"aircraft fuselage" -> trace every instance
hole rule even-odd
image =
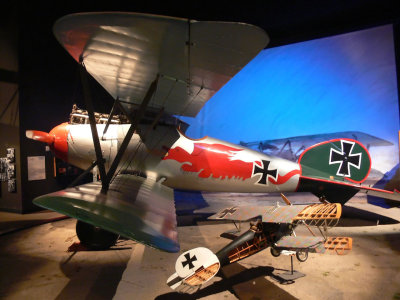
[[[161,181],[168,187],[180,189],[220,192],[282,192],[295,191],[299,182],[300,166],[296,163],[280,158],[272,157],[250,149],[209,137],[196,140],[187,137],[177,129],[172,128],[153,130],[149,136],[143,139],[136,132],[131,139],[119,166],[123,170],[129,172],[137,172]],[[59,125],[58,136],[64,136],[59,141],[62,151],[57,151],[57,141],[54,146],[56,155],[66,160],[71,164],[84,169],[88,168],[96,158],[89,124],[64,124]],[[129,128],[130,124],[111,125],[103,136],[104,125],[98,123],[97,127],[106,170],[109,168]]]

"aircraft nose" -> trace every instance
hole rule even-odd
[[[53,128],[49,133],[50,136],[54,137],[54,142],[50,146],[56,156],[65,161],[69,160],[68,159],[68,143],[67,139],[69,132],[68,123],[63,123]]]

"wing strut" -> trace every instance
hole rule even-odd
[[[159,76],[158,74],[156,78],[152,83],[149,88],[139,108],[136,112],[128,131],[124,138],[124,139],[108,172],[106,177],[102,177],[102,193],[106,193],[109,187],[109,185],[118,165],[119,165],[121,159],[134,133],[138,127],[140,121],[143,117],[146,109],[157,87]]]
[[[131,124],[117,153],[108,172],[106,174],[104,163],[105,161],[102,155],[101,147],[97,130],[93,106],[90,95],[90,90],[88,86],[86,71],[83,61],[83,56],[80,57],[81,73],[81,77],[84,93],[84,98],[88,113],[96,156],[96,161],[89,169],[94,167],[97,163],[99,169],[102,185],[101,193],[106,194],[109,188],[110,183],[130,141],[145,113],[147,107],[157,87],[159,77],[158,73],[155,79],[151,84],[139,108],[135,113],[133,118],[128,114],[126,114],[125,110],[119,102],[118,98],[115,100],[111,115],[115,109],[115,103],[124,112],[130,120]],[[107,123],[108,124],[111,119],[110,117]]]
[[[78,184],[81,180],[83,178],[96,166],[97,166],[97,161],[94,161],[91,166],[87,169],[81,174],[78,177],[74,179],[72,183],[69,184],[67,188],[69,188],[73,187]]]
[[[133,119],[132,117],[122,104],[122,102],[117,98],[115,101],[115,103],[120,111],[125,115],[126,115],[126,116],[131,124],[133,124]]]
[[[117,104],[119,100],[118,97],[114,102],[113,106],[110,113],[105,127],[103,131],[103,136],[105,135],[107,131],[112,119],[116,112],[117,108]]]
[[[92,136],[95,150],[96,158],[97,163],[100,174],[102,180],[106,177],[106,173],[104,163],[105,161],[102,155],[101,147],[96,126],[96,121],[95,119],[93,105],[91,100],[90,91],[88,84],[87,77],[87,73],[83,62],[83,58],[81,55],[80,60],[80,66],[81,64],[80,72],[83,89],[84,95],[84,99],[85,103],[88,113]]]

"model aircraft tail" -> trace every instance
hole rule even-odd
[[[202,247],[198,247],[185,252],[179,256],[176,262],[175,267],[176,272],[168,278],[167,283],[171,288],[180,292],[188,292],[195,291],[203,284],[208,281],[216,275],[220,268],[220,262],[216,255],[209,249]]]

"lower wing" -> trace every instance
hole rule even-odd
[[[101,182],[91,183],[63,190],[36,198],[33,202],[39,206],[50,209],[112,232],[155,248],[170,252],[178,252],[180,248],[177,238],[177,226],[173,190],[160,184],[153,180],[131,175],[117,175],[106,194],[101,194]]]

